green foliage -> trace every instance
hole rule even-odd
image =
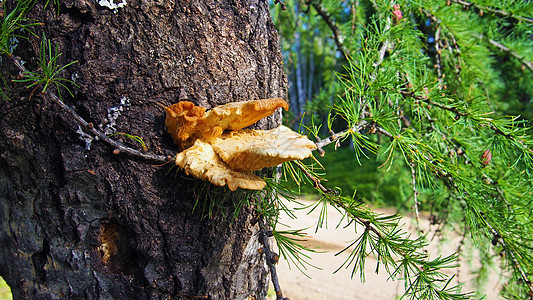
[[[354,159],[354,152],[351,147],[341,147],[336,150],[329,147],[326,150],[326,155],[320,159],[323,169],[315,165],[316,172],[320,172],[320,176],[328,186],[335,187],[339,190],[347,193],[351,193],[357,190],[357,195],[366,203],[370,203],[374,206],[392,206],[401,211],[409,210],[412,206],[411,198],[412,196],[412,188],[410,185],[410,171],[404,168],[393,168],[388,170],[376,159],[374,155],[368,154],[372,159],[363,162],[361,165],[352,163]],[[308,184],[300,186],[303,193],[317,195],[318,191]],[[420,205],[421,209],[430,210],[430,204],[424,201],[424,196]]]
[[[305,274],[305,270],[309,267],[314,267],[309,257],[305,252],[315,252],[317,251],[302,244],[306,236],[302,229],[281,230],[277,229],[279,224],[278,220],[281,213],[286,213],[290,218],[295,218],[294,212],[286,206],[284,200],[297,203],[297,198],[299,194],[295,185],[284,181],[278,182],[273,179],[266,178],[266,187],[261,191],[257,192],[253,192],[253,203],[258,214],[263,217],[272,229],[272,235],[276,242],[282,258],[294,266]]]
[[[35,2],[34,0],[21,0],[16,2],[15,7],[11,10],[9,10],[5,1],[2,2],[2,13],[0,16],[0,56],[11,56],[13,51],[21,40],[26,38],[27,34],[33,34],[31,27],[42,24],[34,20],[31,20],[25,17],[27,13],[33,6]],[[3,100],[10,100],[10,91],[8,83],[9,81],[0,75],[0,98]],[[4,58],[5,57],[0,57],[0,63]]]
[[[228,210],[229,207],[233,208],[233,219],[237,218],[242,208],[251,206],[251,192],[240,189],[234,192],[230,192],[226,186],[222,187],[215,186],[206,181],[188,177],[183,177],[183,179],[192,181],[196,183],[194,191],[196,201],[193,208],[193,212],[197,211],[197,209],[201,209],[201,215],[207,217],[212,218],[215,213],[218,213],[227,216]]]
[[[109,137],[118,135],[123,136],[132,140],[140,144],[144,152],[145,151],[147,150],[147,147],[142,137],[122,132],[118,132],[110,135],[109,136]]]
[[[40,23],[34,20],[27,19],[25,15],[34,6],[34,0],[21,0],[16,2],[15,8],[7,12],[6,3],[2,3],[4,14],[1,18],[0,33],[0,55],[11,55],[13,49],[16,45],[18,39],[24,39],[25,35],[21,34],[25,31],[31,33],[33,33],[28,29],[34,26],[39,25]]]
[[[430,209],[440,229],[449,228],[471,240],[481,252],[481,261],[488,263],[497,253],[502,271],[509,276],[501,295],[511,299],[530,299],[533,292],[533,223],[531,219],[533,162],[531,117],[533,70],[533,43],[531,39],[533,3],[526,1],[431,1],[348,1],[286,1],[289,14],[274,10],[282,37],[283,49],[293,49],[299,56],[284,51],[289,72],[299,74],[294,59],[315,58],[315,68],[330,75],[321,75],[313,95],[307,95],[306,116],[300,123],[313,137],[326,137],[318,143],[334,143],[338,153],[325,147],[326,156],[322,161],[327,174],[316,174],[317,164],[301,168],[287,168],[290,180],[303,183],[311,175],[311,185],[321,194],[317,206],[327,202],[345,213],[349,220],[365,228],[346,249],[352,254],[344,266],[349,266],[364,279],[363,268],[366,258],[371,252],[394,279],[405,278],[407,299],[461,299],[469,296],[458,293],[458,287],[449,285],[452,280],[439,271],[454,264],[455,256],[433,259],[423,253],[424,239],[407,237],[397,225],[396,217],[382,219],[363,208],[361,202],[368,201],[412,208],[417,215],[420,208]],[[294,47],[296,33],[314,36],[310,49]],[[299,105],[302,99],[292,100],[298,95],[289,91],[292,106]],[[345,197],[338,190],[351,194],[357,189],[360,198]],[[341,187],[332,191],[321,185],[326,178],[327,185]],[[398,9],[404,17],[399,20],[394,16]],[[330,59],[320,57],[317,53],[329,53]],[[316,43],[323,47],[318,51],[312,47]],[[293,85],[306,81],[300,78]]]
[[[59,65],[58,60],[61,55],[58,51],[57,46],[53,51],[51,41],[43,35],[41,43],[39,58],[38,63],[39,71],[28,71],[23,73],[24,79],[13,80],[16,82],[27,82],[31,83],[26,87],[36,89],[42,86],[41,93],[46,93],[47,87],[54,86],[60,99],[61,99],[61,88],[65,89],[72,97],[73,95],[66,83],[67,83],[77,86],[73,81],[59,76],[62,71],[73,64],[77,63],[77,61],[70,62],[65,65]]]
[[[294,180],[282,180],[277,190],[289,191],[296,188],[296,182],[303,182],[307,179],[313,178],[320,193],[320,199],[308,207],[301,207],[311,211],[316,209],[320,210],[316,231],[327,226],[327,207],[331,206],[343,213],[344,217],[340,222],[345,222],[354,227],[354,232],[360,232],[359,236],[350,243],[340,252],[349,251],[348,259],[339,268],[352,268],[352,276],[359,274],[363,282],[365,278],[364,269],[367,257],[374,256],[378,262],[377,268],[384,268],[390,275],[391,279],[405,279],[406,291],[404,296],[410,299],[467,299],[469,294],[461,294],[459,286],[450,286],[451,279],[440,270],[456,267],[456,255],[431,259],[424,250],[427,245],[425,237],[411,238],[400,226],[400,215],[383,215],[376,213],[363,204],[360,198],[343,196],[340,190],[326,190],[317,179],[318,175],[313,172],[313,165],[305,166],[298,162],[286,163],[299,166],[300,168],[285,166],[286,170],[294,176]],[[279,247],[292,248],[287,258],[293,262],[300,265],[311,264],[300,250],[311,251],[300,244],[298,238],[302,238],[301,230],[285,231],[293,236],[289,246],[285,245],[286,241],[274,235]],[[273,223],[274,229],[277,223]]]

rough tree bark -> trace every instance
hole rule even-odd
[[[193,208],[197,200],[194,182],[182,178],[183,173],[122,154],[114,155],[108,144],[93,140],[89,151],[77,131],[78,127],[72,119],[44,96],[27,89],[21,84],[11,84],[11,101],[0,101],[0,249],[0,275],[10,284],[15,299],[144,299],[175,298],[243,299],[264,298],[268,282],[267,270],[258,251],[257,228],[252,208],[243,209],[235,221],[230,210],[226,216],[216,212],[211,219]],[[268,2],[263,0],[209,1],[168,1],[132,0],[115,11],[89,0],[59,0],[59,11],[53,1],[43,10],[45,1],[39,0],[29,16],[45,24],[33,29],[40,38],[44,32],[63,55],[59,58],[62,63],[78,60],[63,76],[75,80],[78,85],[74,99],[65,97],[64,101],[95,126],[109,127],[108,109],[125,103],[114,127],[119,131],[143,137],[151,153],[174,155],[177,149],[164,127],[164,106],[183,100],[209,107],[230,102],[284,96],[286,84],[276,31],[270,17]],[[21,41],[14,53],[25,61],[28,69],[35,71],[39,40],[32,35],[28,41]],[[17,76],[18,70],[2,57],[2,77]],[[279,113],[256,125],[264,129],[277,126],[281,120]]]

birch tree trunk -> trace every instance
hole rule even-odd
[[[11,100],[0,102],[0,233],[0,274],[11,287],[15,299],[174,299],[178,298],[241,299],[264,298],[268,285],[267,270],[259,251],[253,208],[245,208],[234,220],[231,203],[227,203],[227,214],[216,212],[208,218],[195,205],[202,208],[204,199],[198,199],[195,184],[181,172],[122,154],[114,155],[108,144],[95,140],[88,145],[78,131],[78,125],[45,96],[24,87],[13,83],[11,87]],[[62,64],[78,60],[61,75],[79,84],[74,98],[64,97],[64,101],[86,120],[101,128],[141,136],[151,153],[173,156],[177,150],[165,128],[163,107],[184,99],[208,107],[238,101],[284,96],[286,83],[276,31],[271,20],[267,1],[161,1],[131,0],[115,9],[85,0],[59,0],[59,11],[52,0],[44,10],[44,1],[39,1],[28,16],[45,24],[34,28],[36,35],[20,42],[13,54],[24,60],[26,68],[36,71],[38,48],[43,33],[57,46]],[[2,76],[14,78],[18,72],[11,63],[2,57]],[[279,125],[281,114],[275,114],[256,126],[266,129]],[[138,145],[125,139],[133,148]]]
[[[296,63],[294,64],[296,81],[297,97],[297,117],[303,113],[303,109],[307,101],[305,93],[306,90],[304,86],[304,71],[303,69],[305,64],[304,61],[304,56],[302,55],[301,42],[301,34],[297,28],[294,34],[294,46],[296,53]],[[295,11],[296,19],[298,19],[299,11],[299,3],[295,1]]]

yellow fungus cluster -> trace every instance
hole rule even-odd
[[[237,102],[215,107],[206,112],[206,108],[197,106],[191,102],[183,101],[165,108],[167,129],[182,151],[176,155],[176,164],[188,174],[200,179],[209,181],[213,184],[219,186],[227,185],[232,192],[238,188],[259,190],[265,187],[266,183],[251,172],[267,167],[272,167],[291,160],[299,160],[312,156],[311,150],[316,149],[316,145],[306,137],[295,132],[284,126],[269,130],[252,130],[244,128],[273,113],[281,107],[287,110],[288,106],[285,100],[278,98],[251,101]]]

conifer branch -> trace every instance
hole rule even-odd
[[[506,237],[503,236],[500,231],[495,228],[483,213],[480,213],[481,219],[484,224],[490,231],[493,236],[492,239],[493,245],[500,244],[505,252],[511,257],[512,265],[513,269],[517,270],[517,271],[526,285],[527,284],[529,290],[533,295],[533,286],[529,280],[526,273],[521,265],[516,258],[516,254],[514,250],[509,247],[505,241]],[[469,193],[462,192],[459,188],[459,186],[455,183],[455,179],[444,171],[440,171],[436,175],[441,179],[450,190],[454,190],[458,193],[464,193],[467,197]],[[469,209],[477,210],[474,207]],[[508,203],[504,197],[504,201],[508,204]],[[498,191],[500,193],[500,197],[504,196]],[[429,161],[433,164],[435,162]],[[495,127],[492,124],[491,127]],[[509,206],[507,207],[512,210]]]
[[[459,82],[463,81],[462,80],[460,75],[461,69],[461,56],[460,58],[461,51],[456,40],[454,35],[450,32],[445,32],[445,35],[451,40],[451,44],[446,41],[441,35],[443,35],[442,30],[442,26],[440,20],[434,15],[425,9],[420,10],[434,23],[436,24],[435,35],[435,48],[436,52],[435,56],[436,62],[437,76],[438,80],[442,82],[445,75],[443,70],[442,61],[442,51],[446,48],[451,52],[455,51],[457,55],[457,59],[459,63],[455,66],[453,68]]]
[[[492,123],[491,122],[489,126],[496,134],[501,135],[509,139],[510,140],[518,142],[520,145],[530,153],[533,153],[533,149],[531,149],[525,144],[523,140],[516,137],[509,133],[506,133]]]
[[[313,182],[314,188],[318,189],[324,194],[330,194],[334,192],[333,190],[327,188],[322,184],[320,179],[311,174],[301,163],[297,161],[296,164],[299,168],[306,176],[309,179]],[[371,225],[369,221],[357,216],[351,215],[356,220],[361,224],[365,225],[365,230],[371,231],[377,235],[380,239],[384,239],[382,235],[376,228]],[[344,211],[349,211],[349,208],[342,202],[334,198],[329,199],[337,206]]]
[[[407,96],[426,103],[426,104],[441,108],[441,109],[449,111],[457,115],[455,116],[457,117],[464,117],[468,116],[468,113],[459,110],[455,107],[451,106],[447,106],[431,100],[427,96],[423,96],[417,95],[412,91],[398,90],[398,93],[403,94],[401,95]]]
[[[364,120],[361,121],[350,128],[349,128],[337,133],[331,132],[330,136],[326,138],[320,140],[315,143],[317,145],[317,149],[321,149],[326,146],[332,143],[335,143],[342,138],[347,134],[351,132],[358,132],[368,124],[368,122]]]
[[[442,288],[438,286],[438,282],[444,282],[443,275],[439,270],[447,267],[446,264],[457,258],[453,255],[443,259],[439,258],[432,261],[426,256],[419,253],[427,244],[421,242],[421,239],[405,244],[403,239],[398,235],[400,230],[393,225],[394,229],[389,231],[376,226],[376,215],[372,214],[356,213],[353,206],[342,201],[342,197],[328,197],[329,202],[340,209],[345,212],[350,219],[350,224],[354,221],[358,224],[365,226],[362,235],[339,253],[344,251],[355,245],[354,253],[357,250],[357,254],[352,253],[346,263],[351,264],[355,258],[351,255],[356,255],[359,257],[365,257],[370,254],[365,252],[367,246],[376,252],[378,263],[383,263],[390,275],[390,278],[394,278],[402,269],[404,272],[403,277],[406,281],[408,277],[410,282],[423,280],[427,283],[419,287],[407,286],[404,296],[410,294],[413,298],[417,295],[426,295],[437,290],[440,295],[439,299],[466,299],[467,294],[459,294],[458,290],[458,286],[446,289],[451,280],[447,280],[446,286]],[[313,182],[315,188],[325,195],[332,195],[333,191],[323,186],[320,179],[312,174],[299,162],[297,162],[298,167],[304,174],[309,179]],[[368,232],[375,235],[376,244],[367,245],[365,241],[368,237]],[[401,257],[396,261],[392,256],[392,253]],[[394,220],[394,216],[384,218]],[[386,266],[392,264],[391,270]],[[392,225],[390,224],[384,226],[387,227]],[[368,215],[368,219],[364,218]]]
[[[338,50],[347,61],[349,52],[343,42],[344,38],[338,26],[331,15],[326,8],[321,5],[321,3],[315,0],[307,0],[307,4],[312,6],[321,17],[331,30],[333,34],[334,40]]]
[[[71,117],[72,117],[77,124],[97,138],[105,142],[115,148],[114,154],[122,152],[134,157],[162,164],[168,162],[170,159],[166,156],[148,153],[143,153],[143,152],[132,148],[110,138],[106,134],[99,130],[91,123],[86,121],[69,106],[64,103],[60,98],[51,91],[47,91],[42,94],[56,104],[66,113]],[[29,71],[21,64],[20,59],[12,55],[11,54],[11,58],[14,64],[23,74]]]
[[[467,8],[473,7],[474,8],[483,15],[484,12],[488,12],[500,17],[507,18],[512,18],[518,21],[521,21],[529,23],[533,23],[533,18],[529,17],[526,17],[508,12],[507,12],[503,10],[486,6],[476,4],[472,2],[470,2],[463,0],[448,0],[448,2],[451,2],[462,5]]]
[[[522,279],[523,283],[527,285],[530,295],[533,295],[533,283],[529,280],[527,272],[523,270],[523,268],[516,258],[515,252],[511,250],[501,233],[490,224],[487,219],[483,216],[483,220],[487,225],[491,231],[493,235],[492,241],[493,245],[500,244],[505,252],[507,252],[511,258],[512,266],[518,273]]]
[[[528,273],[532,258],[530,254],[531,224],[527,209],[531,199],[529,184],[533,162],[533,148],[527,119],[531,117],[526,111],[519,121],[501,116],[514,114],[518,109],[498,107],[500,102],[491,103],[488,94],[492,92],[494,101],[508,101],[499,92],[502,86],[509,90],[507,98],[529,96],[529,90],[519,86],[513,89],[514,80],[525,70],[527,76],[533,67],[528,56],[520,51],[530,45],[527,27],[532,20],[508,12],[512,11],[527,16],[527,10],[513,10],[514,4],[510,2],[487,8],[476,4],[482,2],[475,0],[455,0],[454,3],[470,7],[470,11],[440,10],[433,16],[425,3],[411,3],[411,13],[419,12],[422,20],[431,19],[430,28],[421,29],[410,27],[395,26],[387,19],[391,3],[368,1],[381,16],[367,18],[373,25],[352,33],[363,35],[363,39],[344,44],[349,51],[356,50],[345,68],[347,72],[340,79],[344,85],[339,101],[334,103],[332,116],[340,116],[348,125],[337,133],[331,130],[332,118],[327,118],[331,136],[321,139],[317,138],[318,150],[331,143],[338,145],[350,137],[356,157],[372,152],[371,148],[381,148],[391,166],[394,159],[402,159],[406,163],[393,166],[403,170],[408,166],[411,172],[403,172],[406,181],[410,179],[414,201],[413,210],[419,220],[419,193],[421,186],[445,197],[442,203],[438,197],[432,202],[438,204],[440,220],[434,219],[431,224],[439,224],[438,231],[453,218],[460,217],[465,225],[457,252],[462,252],[462,243],[478,234],[484,240],[493,238],[493,244],[500,253],[503,268],[508,267],[513,275],[509,294],[526,299],[532,292]],[[322,195],[321,200],[343,210],[350,221],[366,228],[357,240],[346,248],[353,249],[348,265],[354,262],[354,271],[362,271],[360,262],[366,253],[360,249],[384,249],[389,243],[380,240],[362,221],[366,220],[383,235],[384,239],[394,240],[393,236],[352,198],[338,196],[320,182],[320,178],[311,168],[304,165],[299,173],[302,178],[306,177]],[[517,37],[512,42],[491,40],[480,34],[481,43],[468,43],[476,38],[481,23],[474,21],[458,27],[453,21],[467,19],[475,9],[483,18],[481,24],[497,36],[510,35]],[[487,76],[492,70],[503,71],[507,65],[495,65],[483,61],[483,57],[500,51],[515,63],[517,74],[502,78]],[[426,40],[423,47],[434,47],[435,51],[420,51],[420,43],[408,44],[428,35],[428,31],[434,33],[435,41]],[[348,12],[344,11],[346,19],[335,18],[337,29],[348,30],[350,23]],[[394,252],[395,258],[411,259],[409,249],[397,247],[405,252]],[[409,274],[405,290],[417,289],[415,276]],[[423,273],[424,260],[417,260],[415,264],[407,266]],[[401,125],[402,107],[412,124]],[[388,136],[392,141],[371,138],[372,133]],[[306,0],[313,7],[313,3],[328,7],[324,1]],[[390,263],[399,269],[406,267],[397,261]],[[374,244],[365,243],[367,235],[372,237]],[[428,73],[427,62],[436,67]],[[512,22],[502,29],[501,22]],[[485,22],[487,17],[498,22]],[[427,299],[427,295],[412,299]],[[375,253],[379,259],[384,252]],[[492,163],[490,150],[495,156]]]
[[[520,55],[516,52],[510,49],[506,46],[498,42],[491,39],[487,39],[488,43],[489,43],[497,48],[502,51],[506,52],[518,60],[526,67],[532,72],[533,72],[533,62],[529,61],[524,57]],[[481,39],[483,39],[483,36],[477,36]]]

